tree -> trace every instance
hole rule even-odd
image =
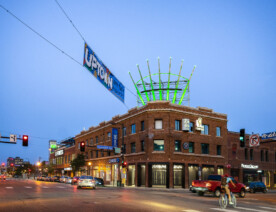
[[[75,159],[71,161],[71,165],[73,173],[74,173],[80,170],[81,167],[85,165],[85,156],[82,154],[78,154],[76,158]]]

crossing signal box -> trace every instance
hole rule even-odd
[[[28,146],[28,135],[23,135],[22,142],[22,146]]]
[[[81,142],[80,145],[80,151],[83,152],[85,151],[85,142]]]
[[[240,129],[240,147],[245,147],[245,129]]]

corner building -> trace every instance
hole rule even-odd
[[[173,188],[177,187],[188,188],[194,179],[207,179],[209,174],[224,174],[228,162],[227,154],[227,115],[215,112],[210,109],[201,107],[195,108],[173,104],[168,101],[156,101],[147,103],[144,107],[130,109],[127,114],[115,116],[109,121],[100,123],[99,126],[93,127],[75,136],[76,146],[76,152],[80,154],[80,142],[86,142],[85,153],[87,166],[83,168],[83,173],[104,179],[106,185],[112,185],[117,186],[119,182],[126,186],[135,186],[156,187]],[[118,128],[118,147],[126,150],[121,153],[116,153],[112,150],[99,149],[97,145],[106,146],[112,146],[112,128]],[[126,167],[122,166],[122,161],[127,163]]]

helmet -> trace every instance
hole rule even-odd
[[[229,177],[229,175],[227,174],[225,174],[224,177]]]

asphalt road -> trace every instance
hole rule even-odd
[[[0,181],[0,211],[14,211],[18,212],[41,211],[45,212],[56,211],[72,211],[76,212],[87,211],[105,211],[120,212],[139,211],[143,212],[152,211],[162,212],[175,211],[194,212],[203,211],[227,211],[232,212],[236,211],[251,212],[276,212],[276,191],[270,191],[266,194],[260,193],[252,194],[248,193],[245,198],[237,198],[238,203],[237,208],[220,209],[218,205],[218,199],[209,195],[201,197],[196,194],[192,193],[187,190],[177,189],[172,189],[124,188],[99,187],[95,190],[85,189],[77,189],[77,187],[67,184],[17,179],[9,179],[5,181]]]

